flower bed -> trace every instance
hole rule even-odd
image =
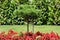
[[[56,33],[53,32],[49,33],[43,33],[39,32],[33,33],[32,32],[26,33],[28,32],[24,33],[20,32],[21,33],[14,32],[13,30],[9,30],[7,34],[5,32],[1,32],[0,35],[0,40],[60,40],[60,36]]]

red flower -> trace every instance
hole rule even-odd
[[[6,33],[5,35],[5,32],[1,32],[0,35],[0,40],[37,40],[35,39],[40,40],[60,40],[60,36],[57,34],[53,32],[49,33],[44,33],[36,32],[35,34],[31,32],[27,33],[28,32],[24,33],[20,32],[22,33],[20,33],[22,36],[17,35],[17,32],[12,31],[14,30],[9,30],[7,35]],[[15,34],[16,34],[16,35],[15,36]]]

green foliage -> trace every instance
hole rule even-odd
[[[29,16],[27,17],[27,14],[32,16],[30,16],[30,19],[34,19],[34,22],[35,24],[39,24],[39,25],[45,25],[46,23],[47,25],[60,25],[60,0],[32,0],[32,3],[29,2],[29,0],[24,0],[24,1],[23,0],[0,0],[0,25],[20,25],[20,24],[25,24],[25,22],[24,22],[25,20],[21,17],[21,13],[23,16],[28,18]],[[24,16],[26,14],[26,16]],[[40,17],[38,18],[38,16]],[[35,20],[36,18],[37,20]],[[40,11],[38,12],[38,11]],[[24,15],[23,14],[24,14]],[[26,18],[25,19],[26,19]],[[38,19],[37,18],[38,18]]]
[[[20,5],[18,9],[14,11],[14,14],[20,16],[27,22],[27,21],[31,21],[37,19],[38,18],[38,14],[39,10],[34,8],[36,8],[36,6],[34,5]]]

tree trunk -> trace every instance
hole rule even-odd
[[[29,32],[29,22],[27,22],[27,32]]]
[[[34,34],[34,22],[32,22],[32,31]]]

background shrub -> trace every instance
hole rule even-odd
[[[25,24],[24,19],[23,19],[17,15],[15,15],[15,13],[19,13],[20,11],[20,10],[25,9],[24,6],[25,4],[26,6],[25,5],[26,9],[29,8],[34,8],[39,10],[39,18],[38,18],[36,22],[35,20],[35,25],[39,24],[40,25],[60,25],[60,1],[58,0],[33,0],[31,4],[29,0],[23,0],[25,1],[19,0],[0,0],[0,25],[21,25]],[[22,10],[24,11],[26,10]],[[29,12],[28,10],[27,12]],[[22,7],[22,5],[23,5],[23,6]],[[29,7],[29,5],[30,5],[30,6]],[[27,6],[28,6],[28,7],[27,8]],[[17,11],[16,12],[16,10],[17,10]]]

